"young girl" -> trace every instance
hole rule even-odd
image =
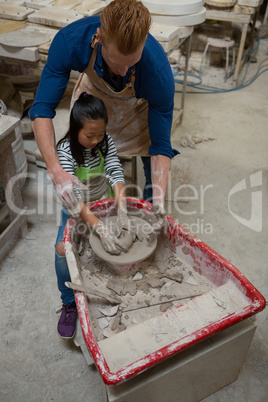
[[[134,241],[135,234],[127,215],[125,182],[122,169],[113,140],[106,132],[106,127],[108,120],[107,111],[102,100],[84,92],[74,104],[70,116],[70,125],[68,133],[57,143],[57,151],[60,163],[65,171],[74,175],[86,186],[87,190],[82,192],[79,186],[74,186],[74,192],[77,198],[75,208],[79,213],[80,217],[99,235],[105,250],[113,254],[118,254],[122,251],[126,251],[125,246],[117,237],[123,229],[130,229]],[[72,339],[75,333],[77,312],[73,290],[66,287],[65,282],[71,281],[66,259],[64,254],[63,233],[67,222],[71,215],[63,205],[61,216],[61,220],[55,247],[55,264],[58,286],[63,304],[60,318],[58,324],[58,334],[65,339]],[[114,197],[117,204],[117,225],[118,231],[116,237],[91,211],[85,204],[101,198]]]

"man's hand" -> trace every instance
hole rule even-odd
[[[76,184],[80,189],[85,189],[85,186],[74,176],[64,171],[60,164],[57,153],[55,136],[53,124],[51,118],[37,118],[32,121],[32,126],[37,144],[46,164],[48,173],[54,185],[57,195],[62,203],[69,211],[75,217],[79,216],[80,210],[78,203],[73,190],[73,184]]]
[[[152,227],[150,231],[149,230],[147,236],[147,240],[149,239],[152,234],[159,234],[159,233],[163,226],[164,227],[166,220],[166,212],[163,204],[160,204],[154,203],[151,210],[153,219]]]
[[[137,226],[136,222],[128,218],[127,211],[126,203],[122,203],[122,204],[119,209],[118,207],[116,226],[116,236],[119,238],[124,228],[127,231],[131,234],[133,243],[136,239],[136,237],[142,242],[143,238],[141,231]]]
[[[127,248],[110,229],[108,226],[104,225],[103,222],[99,221],[96,225],[93,226],[93,228],[100,237],[103,247],[108,253],[118,255],[122,252],[121,251],[127,252]]]
[[[117,212],[116,229],[116,236],[119,238],[123,230],[124,229],[128,231],[131,235],[132,236],[132,240],[135,241],[135,237],[136,237],[134,230],[133,223],[128,217],[127,212],[126,206],[119,208]]]
[[[58,174],[49,174],[53,182],[57,195],[61,202],[75,218],[79,216],[81,211],[81,208],[75,194],[73,189],[73,185],[75,185],[82,190],[86,190],[86,186],[80,182],[78,178],[68,173],[61,169]]]

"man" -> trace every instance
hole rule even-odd
[[[75,100],[83,90],[102,99],[107,107],[109,120],[107,130],[113,137],[119,155],[142,155],[146,182],[143,198],[153,202],[153,211],[156,218],[154,229],[160,228],[164,221],[164,200],[171,160],[179,152],[171,148],[170,138],[174,100],[174,80],[168,60],[160,44],[149,34],[151,19],[149,11],[139,0],[114,0],[105,8],[100,16],[87,17],[71,24],[59,31],[51,44],[47,62],[43,71],[34,103],[29,112],[37,143],[42,154],[58,195],[62,201],[75,216],[78,212],[72,185],[80,185],[74,177],[65,172],[60,166],[55,147],[55,136],[52,120],[55,115],[55,109],[60,101],[66,88],[71,70],[75,70],[83,73],[78,81],[73,96]]]

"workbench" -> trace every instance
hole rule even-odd
[[[216,392],[225,386],[237,380],[256,330],[256,326],[248,319],[233,326],[205,340],[183,352],[178,354],[151,368],[131,379],[116,386],[108,386],[103,384],[107,397],[107,402],[122,402],[126,401],[131,402],[144,402],[148,401],[161,402],[165,400],[172,402],[196,402]],[[74,339],[75,345],[80,348],[88,365],[94,365],[94,361],[88,349],[83,337],[81,326],[78,320],[77,327],[77,333]]]
[[[173,122],[172,131],[178,125],[182,123],[184,110],[185,98],[187,86],[187,82],[188,68],[191,49],[191,45],[193,30],[194,32],[194,27],[192,26],[193,27],[188,27],[188,32],[178,38],[178,41],[176,45],[171,51],[167,53],[167,57],[168,56],[175,50],[179,48],[184,44],[185,44],[186,52],[185,59],[184,76],[182,88],[182,91],[180,107],[178,109],[176,106],[174,107]]]
[[[212,9],[208,9],[206,15],[206,20],[213,20],[229,22],[241,23],[243,27],[242,29],[239,47],[235,68],[233,82],[233,86],[236,87],[238,83],[238,77],[241,70],[243,64],[242,59],[244,53],[247,34],[248,28],[251,21],[253,22],[252,31],[251,37],[249,43],[250,43],[249,48],[252,43],[254,29],[256,21],[259,11],[259,7],[254,8],[252,7],[240,7],[239,10],[240,13],[237,13],[236,9],[229,11],[220,11]]]
[[[207,339],[183,352],[140,374],[135,377],[116,386],[106,386],[107,402],[144,402],[148,401],[159,402],[167,401],[172,402],[196,402],[201,400],[216,392],[225,386],[235,381],[238,377],[254,335],[256,327],[250,320],[246,320],[226,330]]]
[[[11,222],[8,226],[0,235],[0,248],[16,233],[20,230],[22,237],[26,235],[28,230],[27,227],[26,218],[25,214],[26,210],[23,206],[19,180],[16,177],[17,172],[12,148],[12,144],[15,140],[15,128],[20,124],[20,120],[14,117],[1,115],[0,120],[0,179],[5,191],[6,202],[0,210],[0,222],[4,221],[9,214]]]

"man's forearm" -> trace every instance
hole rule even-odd
[[[47,167],[48,173],[52,173],[60,167],[60,165],[56,151],[55,136],[53,124],[51,119],[47,118],[37,118],[32,121],[32,125],[36,141],[39,149],[43,157]]]
[[[168,180],[168,174],[170,170],[171,166],[171,158],[161,155],[153,155],[151,158],[151,173],[153,189],[153,203],[156,203],[164,205],[165,203],[165,196]]]
[[[80,188],[84,187],[77,177],[65,171],[61,166],[58,157],[56,149],[54,129],[53,127],[52,120],[47,118],[36,118],[32,123],[33,128],[37,144],[46,164],[47,170],[55,188],[57,195],[61,202],[75,218],[80,215],[81,209],[74,192],[73,185],[75,184]]]
[[[125,183],[120,182],[114,185],[113,189],[115,195],[115,198],[117,205],[118,208],[126,206],[125,204],[126,200],[126,192]]]

